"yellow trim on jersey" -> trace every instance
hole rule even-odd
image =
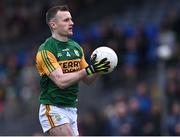
[[[60,66],[56,58],[50,51],[46,50],[41,50],[43,51],[39,51],[36,56],[36,63],[39,74],[40,72],[40,76],[41,76],[45,74],[49,75],[49,74],[59,67],[60,67]]]
[[[82,56],[80,65],[82,69],[86,68],[88,65],[88,64],[85,59],[84,52],[82,47],[80,47],[82,51]]]
[[[84,54],[83,52],[83,54],[80,65],[82,69],[86,68],[88,65],[88,64],[85,59]]]
[[[78,71],[81,69],[83,69],[87,67],[88,65],[86,61],[85,62],[84,53],[81,59],[68,60],[60,61],[58,62],[56,58],[50,51],[46,50],[41,50],[43,51],[39,51],[36,56],[36,64],[38,71],[40,75],[41,76],[47,74],[45,75],[49,75],[52,72],[59,67],[64,68],[59,64],[65,63],[66,66],[66,63],[64,62],[70,62],[67,65],[71,66],[70,67],[68,71],[69,72],[74,72],[75,70]],[[72,69],[71,67],[72,65]]]
[[[45,50],[44,49],[41,53],[42,58],[44,63],[45,63],[46,66],[50,73],[51,72],[55,70],[55,68],[50,61],[48,55],[47,56],[47,51]]]
[[[45,105],[46,110],[45,115],[46,115],[51,126],[51,128],[55,127],[55,125],[52,119],[52,118],[49,113],[50,111],[50,106],[49,105]]]

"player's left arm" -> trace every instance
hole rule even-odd
[[[95,81],[99,78],[100,74],[96,73],[97,74],[92,74],[94,75],[84,77],[82,80],[85,84],[89,85]]]
[[[89,75],[84,77],[82,80],[84,83],[88,85],[92,83],[96,80],[98,79],[101,74],[97,73],[92,74],[94,75]],[[82,59],[80,65],[81,65],[81,69],[83,69],[87,67],[88,65],[88,64],[85,59],[83,54]]]

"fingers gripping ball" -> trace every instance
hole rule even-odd
[[[108,59],[106,58],[101,59],[103,60],[97,61],[96,60],[97,55],[95,53],[91,59],[91,66],[90,64],[87,68],[86,66],[86,71],[88,75],[90,75],[96,73],[101,73],[108,72],[108,69],[110,68],[110,64],[109,66],[110,62],[106,60]]]
[[[102,61],[102,59],[106,58],[108,62],[110,62],[109,66],[111,67],[107,69],[109,70],[105,71],[104,71],[100,73],[106,74],[112,72],[116,67],[118,63],[118,59],[117,55],[114,50],[108,47],[102,46],[104,47],[100,47],[96,49],[95,49],[91,55],[91,61],[98,62]]]

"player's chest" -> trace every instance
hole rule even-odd
[[[56,57],[58,61],[68,60],[79,59],[81,58],[81,54],[79,50],[77,48],[65,47],[63,48],[58,48],[56,53]]]
[[[80,63],[82,55],[80,51],[79,52],[78,48],[64,47],[66,48],[61,48],[57,50],[57,53],[56,57],[58,62],[62,69],[63,73],[67,73],[79,71],[80,69]]]

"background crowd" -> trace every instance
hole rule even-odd
[[[169,135],[180,135],[180,51],[180,1],[174,0],[114,0],[110,2],[109,0],[78,0],[74,1],[68,0],[9,0],[0,0],[0,14],[1,18],[0,25],[0,97],[0,135],[43,135],[38,119],[38,110],[39,104],[38,100],[39,92],[39,77],[35,67],[35,54],[38,47],[50,34],[48,27],[45,23],[45,13],[48,8],[54,5],[62,4],[66,4],[70,7],[75,25],[73,38],[83,47],[87,61],[89,61],[90,54],[97,47],[106,45],[114,49],[118,55],[119,61],[117,68],[111,74],[105,75],[96,82],[92,86],[80,85],[79,100],[78,122],[79,130],[81,135]],[[158,58],[157,49],[162,45],[167,45],[173,54],[166,60]]]

